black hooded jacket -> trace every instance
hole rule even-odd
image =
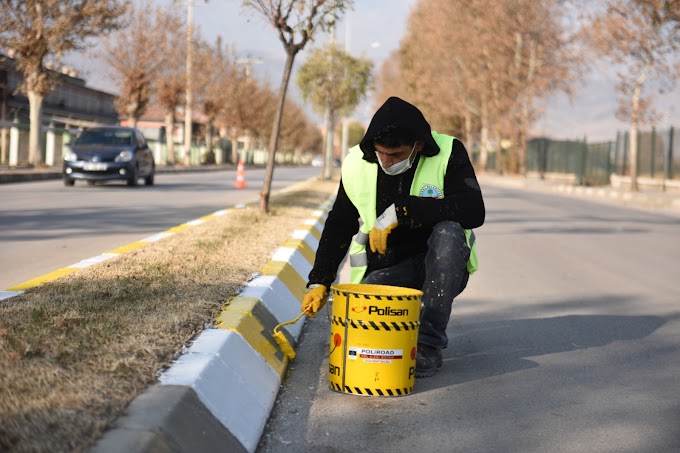
[[[367,245],[368,270],[367,274],[375,270],[389,267],[408,257],[425,252],[427,248],[427,241],[435,224],[444,220],[453,220],[466,229],[478,228],[484,223],[485,211],[481,190],[466,150],[459,140],[453,140],[452,150],[444,180],[444,199],[409,196],[409,192],[421,154],[427,156],[433,156],[439,153],[439,148],[431,135],[430,126],[420,111],[414,106],[396,97],[390,97],[375,114],[360,145],[364,155],[363,159],[378,166],[373,141],[388,131],[398,128],[408,136],[425,142],[425,147],[416,157],[411,169],[401,175],[389,176],[378,167],[377,186],[376,217],[393,203],[396,207],[399,225],[389,234],[386,254],[373,253]],[[334,205],[327,218],[317,251],[314,266],[309,275],[309,284],[319,283],[329,288],[336,277],[339,266],[359,228],[359,212],[348,197],[341,181]]]

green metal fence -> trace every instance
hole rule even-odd
[[[667,130],[658,131],[655,129],[638,132],[638,155],[637,164],[639,176],[655,179],[680,179],[680,131],[672,127]],[[630,175],[629,155],[630,143],[629,133],[625,131],[617,134],[615,150],[615,174]]]
[[[530,140],[527,144],[527,156],[526,167],[528,172],[535,172],[543,177],[546,173],[569,174],[574,175],[574,181],[581,185],[608,185],[612,174],[630,176],[629,152],[630,154],[629,132],[619,132],[613,142],[589,143],[582,141],[564,141],[541,138]],[[680,138],[677,130],[672,128],[661,131],[651,130],[638,132],[638,176],[655,180],[665,180],[680,179]]]

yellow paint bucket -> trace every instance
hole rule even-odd
[[[403,396],[412,393],[415,380],[415,363],[422,292],[414,289],[393,286],[361,284],[339,284],[331,287],[333,300],[330,339],[329,370],[329,386],[333,391],[366,396]]]

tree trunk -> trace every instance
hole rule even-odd
[[[517,136],[518,156],[518,169],[521,176],[526,176],[526,161],[527,145],[526,140],[529,121],[529,100],[525,95],[522,101],[521,114]]]
[[[464,135],[465,133],[464,140],[468,147],[472,147],[472,124],[471,113],[466,110],[464,117]]]
[[[329,108],[326,113],[325,123],[326,121],[326,133],[323,165],[322,174],[324,180],[330,180],[332,176],[332,165],[334,145],[334,129],[335,125],[334,118],[334,112]]]
[[[652,65],[647,64],[644,68],[642,72],[636,81],[633,89],[633,93],[631,103],[631,115],[630,138],[629,144],[630,148],[629,162],[631,183],[630,191],[637,191],[639,190],[637,178],[638,174],[638,167],[637,163],[638,159],[638,133],[641,107],[640,106],[640,98],[642,86]]]
[[[174,139],[174,125],[175,121],[174,108],[173,111],[167,112],[165,116],[166,144],[166,164],[174,165],[176,160],[175,158]]]
[[[29,90],[27,94],[30,106],[29,156],[29,163],[35,166],[42,164],[41,133],[41,117],[44,95],[40,94],[33,90]]]
[[[521,107],[518,138],[519,154],[519,172],[521,176],[526,176],[526,161],[527,147],[526,140],[528,133],[530,123],[531,105],[531,101],[534,96],[534,91],[533,87],[537,62],[536,47],[536,43],[533,39],[530,43],[530,51],[527,75],[527,79],[524,85],[523,93],[521,97],[522,106]]]
[[[127,107],[128,121],[128,126],[131,127],[135,128],[137,123],[137,115],[139,104],[140,103],[134,102],[130,102]]]
[[[637,161],[638,149],[637,145],[638,141],[638,124],[637,119],[633,119],[631,123],[630,130],[630,137],[629,144],[630,150],[629,157],[630,179],[630,191],[638,191],[639,189],[637,181]]]
[[[208,122],[205,126],[205,152],[208,154],[212,153],[212,131],[213,129],[212,124],[212,120],[208,118]]]
[[[483,101],[481,110],[480,123],[480,149],[479,166],[481,171],[486,171],[487,167],[489,144],[489,128],[488,107],[485,100]]]
[[[3,126],[0,129],[0,164],[6,164],[8,160],[9,144],[9,130]],[[6,78],[0,82],[3,85],[0,85],[0,121],[8,121],[8,111],[7,107],[8,99],[8,91]]]
[[[237,164],[239,159],[238,152],[237,140],[237,136],[238,136],[236,128],[231,128],[230,140],[231,144],[231,162],[235,164]]]
[[[505,169],[506,163],[504,162],[503,151],[501,144],[501,137],[500,133],[497,128],[494,128],[493,136],[496,143],[496,169],[498,174],[502,175],[505,173]]]
[[[269,213],[269,199],[272,181],[275,162],[275,154],[277,150],[280,130],[286,94],[295,56],[295,52],[288,52],[283,75],[279,93],[279,99],[271,136],[270,141],[269,151],[263,188],[260,194],[260,211],[264,213]]]

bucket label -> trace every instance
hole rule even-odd
[[[368,315],[387,316],[408,316],[409,312],[408,308],[394,308],[389,306],[385,307],[382,307],[374,305],[369,305],[368,310]]]
[[[348,359],[353,360],[361,359],[365,362],[370,363],[392,363],[392,360],[403,358],[403,349],[378,349],[355,347],[349,347],[348,354]]]

